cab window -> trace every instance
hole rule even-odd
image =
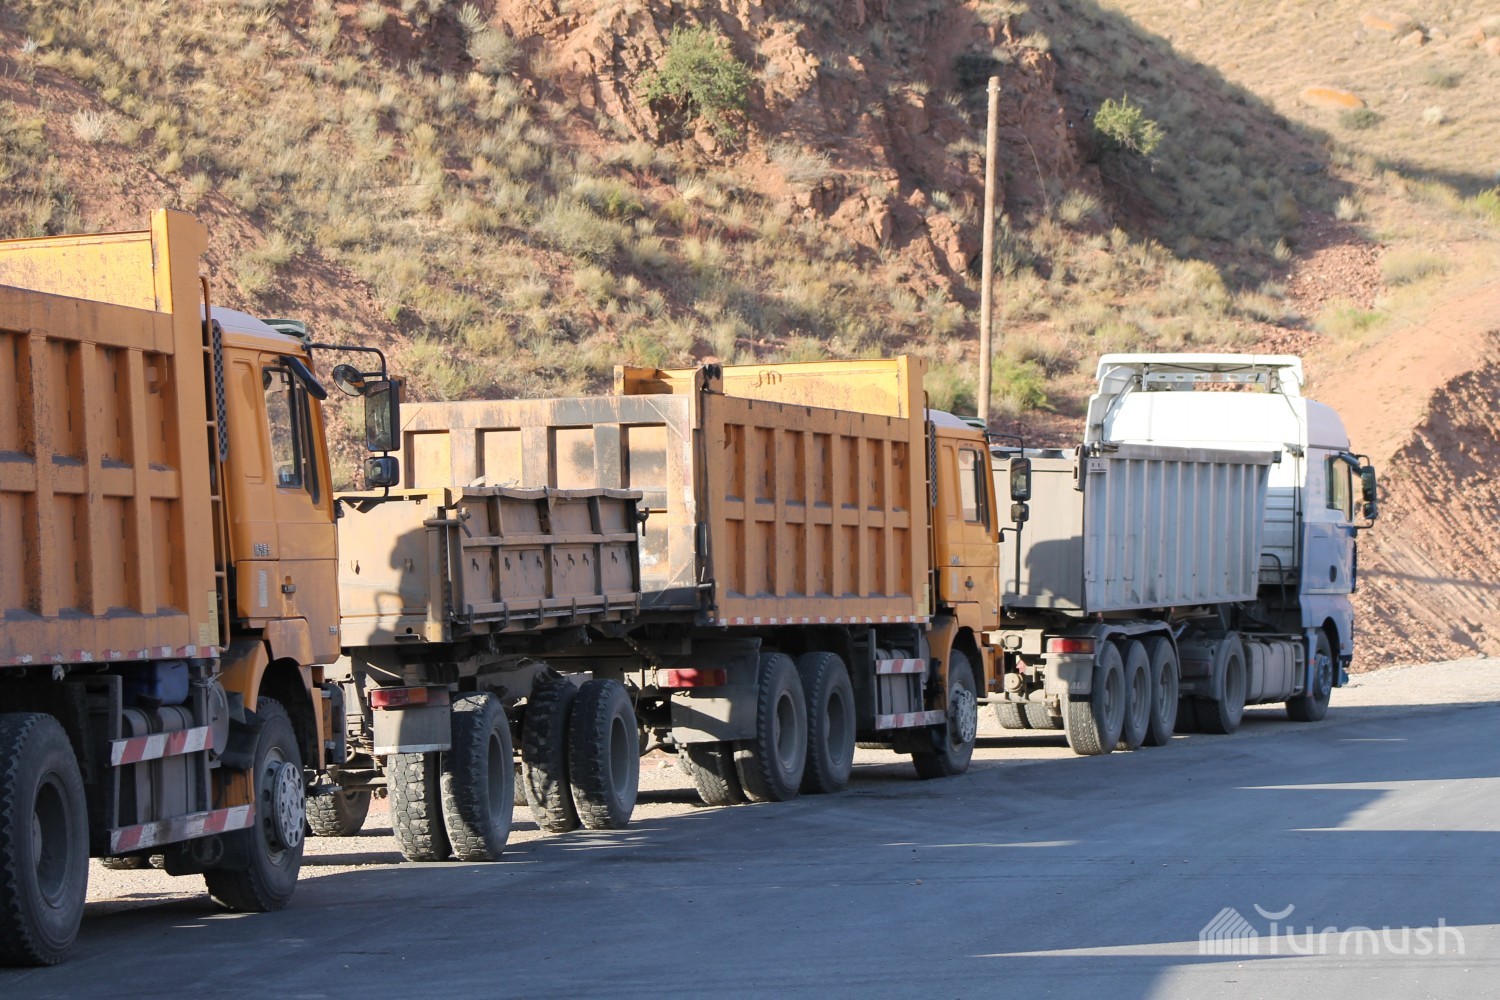
[[[984,488],[987,471],[987,463],[979,451],[967,448],[960,448],[958,454],[961,504],[964,521],[972,523],[988,523],[988,512],[986,508],[986,492]]]
[[[1327,460],[1327,509],[1339,511],[1348,522],[1353,520],[1352,466],[1346,461],[1337,457],[1332,457]]]
[[[274,479],[280,489],[306,489],[315,503],[319,500],[319,484],[312,458],[312,443],[309,433],[311,427],[306,393],[286,369],[269,367],[263,369],[262,376]]]

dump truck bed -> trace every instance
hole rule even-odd
[[[215,556],[198,262],[207,242],[203,227],[186,216],[157,212],[150,231],[0,242],[0,566],[0,666],[212,655],[220,640],[216,603]]]
[[[394,491],[389,497],[345,495],[345,510],[339,522],[341,643],[346,648],[404,644],[417,641],[447,643],[478,636],[630,619],[639,606],[636,494],[619,490],[556,490],[470,487]]]
[[[650,516],[642,533],[641,556],[642,614],[719,625],[915,620],[926,616],[928,506],[921,465],[926,443],[918,362],[904,358],[843,368],[836,364],[669,371],[626,369],[613,396],[529,401],[494,401],[411,405],[403,411],[403,469],[411,488],[455,481],[573,489],[577,487],[640,489]],[[867,410],[810,405],[822,397]]]
[[[1006,607],[1048,609],[1090,614],[1155,608],[1200,606],[1254,600],[1258,589],[1268,475],[1277,453],[1134,445],[1124,445],[1085,456],[1033,453],[1031,517],[1018,531],[1007,527],[1001,544],[1000,563]],[[1006,489],[1009,465],[1003,455],[996,465],[997,485]]]

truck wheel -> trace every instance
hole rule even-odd
[[[1247,679],[1244,651],[1237,637],[1232,632],[1225,641],[1233,643],[1231,649],[1226,653],[1218,688],[1219,697],[1215,700],[1197,699],[1194,703],[1195,713],[1200,731],[1205,733],[1227,735],[1236,731],[1242,719],[1247,695]]]
[[[1125,684],[1125,711],[1120,740],[1116,745],[1117,750],[1133,751],[1141,746],[1148,732],[1153,704],[1149,657],[1142,643],[1132,640],[1126,646],[1124,656]]]
[[[1312,688],[1308,691],[1287,701],[1285,706],[1289,719],[1300,722],[1319,722],[1326,716],[1331,698],[1335,669],[1330,643],[1325,632],[1320,629],[1316,634]]]
[[[741,804],[747,801],[735,767],[733,747],[726,743],[698,743],[683,745],[679,750],[678,765],[693,781],[698,794],[705,805],[720,806]]]
[[[1171,739],[1178,721],[1180,688],[1177,658],[1171,642],[1161,636],[1144,639],[1150,665],[1152,709],[1144,746],[1165,746]]]
[[[440,786],[441,754],[433,752],[391,754],[387,759],[386,769],[390,795],[390,812],[392,828],[402,855],[410,862],[444,861],[450,856],[451,848],[443,818]]]
[[[805,771],[807,752],[807,714],[802,685],[795,663],[782,653],[762,653],[759,660],[756,727],[753,738],[741,742],[735,751],[735,763],[742,787],[748,797],[756,801],[785,801],[797,797]]]
[[[616,680],[592,679],[580,688],[574,702],[569,726],[568,771],[573,802],[584,828],[596,830],[625,828],[631,818],[638,794],[640,746],[636,717],[627,690]]]
[[[912,762],[919,778],[924,780],[961,774],[969,767],[977,735],[977,698],[972,670],[966,656],[960,650],[950,650],[946,690],[946,724],[931,731],[934,750],[912,753]]]
[[[1052,715],[1045,703],[1029,702],[1023,706],[1026,719],[1031,729],[1038,730],[1060,730],[1064,727],[1061,717]]]
[[[454,701],[451,713],[451,749],[445,756],[440,782],[443,818],[453,853],[462,861],[495,861],[501,856],[510,832],[514,808],[514,775],[512,742],[508,718],[501,702],[490,693],[467,694]]]
[[[522,783],[525,789],[525,800],[539,828],[549,833],[562,833],[577,829],[581,821],[573,802],[567,771],[567,749],[570,715],[578,688],[566,680],[548,679],[535,684],[529,697],[522,725]]]
[[[1026,710],[1027,706],[1021,703],[1005,702],[996,702],[993,707],[996,720],[1001,727],[1008,730],[1023,730],[1032,728]]]
[[[1118,742],[1123,729],[1125,712],[1125,688],[1124,665],[1117,646],[1112,643],[1103,642],[1094,665],[1091,694],[1087,697],[1071,698],[1064,704],[1064,725],[1069,746],[1079,755],[1097,755],[1111,752]]]
[[[352,836],[361,830],[366,819],[371,802],[371,794],[368,790],[340,791],[312,796],[308,800],[308,821],[313,834],[322,837],[345,837]]]
[[[847,787],[852,770],[856,732],[853,689],[844,662],[835,653],[813,652],[797,657],[796,665],[802,681],[807,711],[808,748],[801,791],[805,793],[824,794],[839,792]]]
[[[55,965],[63,960],[76,938],[86,901],[89,862],[86,805],[79,765],[65,731],[55,718],[41,713],[17,713],[0,716],[0,963],[8,965]]]
[[[252,759],[256,817],[252,827],[224,835],[227,866],[204,873],[208,893],[231,910],[246,912],[268,912],[284,908],[295,888],[305,845],[304,831],[307,820],[305,781],[299,745],[286,710],[276,701],[261,695],[254,715],[260,723]]]

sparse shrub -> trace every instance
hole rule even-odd
[[[572,255],[596,261],[606,262],[613,258],[623,242],[624,232],[620,225],[597,215],[587,206],[559,198],[553,198],[537,222],[538,233],[549,245]]]
[[[1434,65],[1427,68],[1424,75],[1425,82],[1429,85],[1438,89],[1455,89],[1463,78],[1463,72],[1456,70]]]
[[[1346,302],[1332,303],[1320,313],[1314,323],[1316,329],[1327,335],[1343,341],[1358,340],[1384,322],[1382,314],[1372,310],[1367,310]]]
[[[1094,118],[1094,129],[1108,147],[1148,158],[1158,147],[1164,137],[1164,133],[1157,121],[1147,118],[1141,106],[1131,104],[1126,94],[1119,102],[1107,98],[1096,112]]]
[[[1007,355],[1001,355],[994,359],[991,378],[991,411],[1013,418],[1017,417],[1028,411],[1050,408],[1046,387],[1047,383],[1046,373],[1038,362],[1027,360],[1017,360]]]
[[[932,366],[923,383],[927,393],[930,405],[933,409],[954,413],[972,414],[977,410],[975,377],[966,370],[947,363],[937,363]]]
[[[1071,191],[1058,203],[1057,216],[1060,221],[1071,226],[1095,219],[1100,211],[1099,199],[1089,193],[1080,191]]]
[[[113,125],[109,115],[96,111],[81,108],[70,118],[70,126],[74,135],[82,141],[91,144],[97,144],[109,138],[113,132]]]
[[[664,106],[691,121],[701,120],[723,138],[730,138],[736,133],[731,118],[745,106],[751,79],[748,69],[726,49],[719,36],[705,27],[687,28],[680,25],[672,28],[661,64],[644,78],[644,95],[651,104]]]
[[[1440,255],[1420,249],[1400,249],[1390,251],[1381,258],[1380,265],[1382,276],[1388,285],[1397,285],[1413,283],[1429,276],[1442,273],[1447,270],[1447,260]]]
[[[1339,199],[1335,207],[1334,215],[1339,221],[1350,222],[1359,220],[1363,213],[1363,209],[1358,198],[1354,196],[1344,196]]]
[[[1343,128],[1353,131],[1367,130],[1376,127],[1383,119],[1379,113],[1367,107],[1349,109],[1339,114],[1339,123]]]
[[[798,144],[788,143],[773,143],[770,148],[770,159],[781,171],[788,183],[799,186],[813,186],[825,179],[832,171],[831,161],[826,154],[807,150]]]
[[[1431,127],[1437,126],[1445,123],[1447,119],[1443,108],[1439,106],[1429,106],[1423,110],[1421,118],[1424,125]]]

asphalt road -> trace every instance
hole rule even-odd
[[[1079,760],[1059,748],[1060,735],[985,734],[974,770],[962,777],[922,784],[888,754],[865,753],[847,794],[733,809],[699,809],[672,767],[651,768],[637,820],[626,832],[542,837],[521,831],[506,861],[490,865],[395,865],[383,814],[371,816],[372,837],[310,841],[303,881],[288,911],[246,917],[219,912],[195,883],[145,871],[117,884],[99,867],[75,958],[55,970],[0,971],[0,997],[183,995],[310,997],[679,997],[799,996],[816,997],[1500,997],[1500,668],[1480,663],[1393,671],[1341,693],[1324,724],[1292,725],[1275,710],[1254,711],[1235,737],[1183,736],[1164,748]]]

